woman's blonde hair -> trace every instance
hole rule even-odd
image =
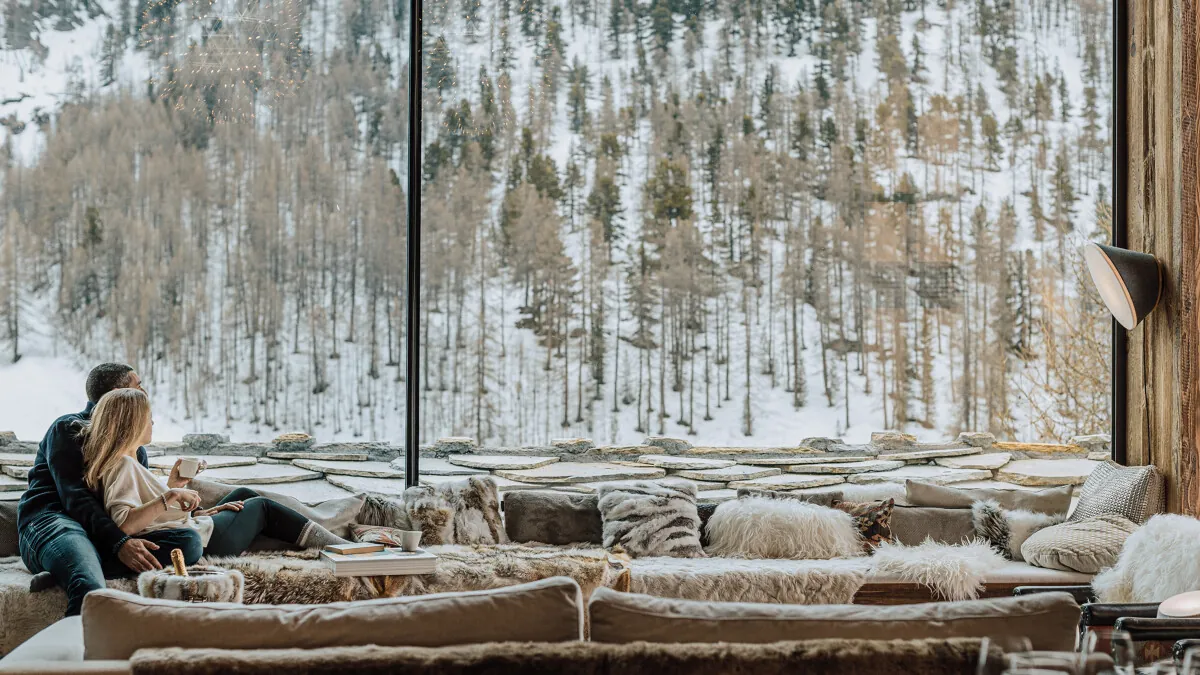
[[[151,410],[147,395],[138,389],[123,388],[111,391],[102,396],[92,412],[91,418],[81,431],[83,441],[83,455],[85,470],[84,481],[89,488],[100,489],[103,477],[127,455],[138,446],[145,430],[151,421]]]

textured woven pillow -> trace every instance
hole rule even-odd
[[[895,499],[889,499],[881,502],[835,502],[833,508],[846,512],[855,518],[856,524],[863,540],[863,550],[870,554],[876,548],[885,543],[894,543],[890,526],[890,520],[895,504]]]
[[[1110,460],[1096,466],[1079,491],[1079,502],[1068,521],[1078,522],[1106,514],[1122,515],[1139,526],[1152,516],[1165,511],[1165,483],[1163,475],[1156,466],[1123,467]]]
[[[1067,522],[1042,529],[1029,537],[1021,547],[1021,553],[1026,562],[1039,567],[1095,574],[1116,563],[1126,540],[1138,526],[1123,516],[1115,514],[1107,514],[1083,520]]]
[[[632,557],[659,556],[686,558],[705,557],[700,540],[700,522],[696,502],[697,489],[694,483],[677,481],[652,482],[640,481],[631,483],[601,485],[598,489],[598,505],[603,523],[603,546],[610,549],[619,545]]]

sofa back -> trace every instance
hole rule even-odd
[[[1027,637],[1035,650],[1066,651],[1073,649],[1081,608],[1068,593],[1051,593],[970,601],[884,606],[837,605],[779,605],[681,600],[618,592],[603,587],[593,593],[588,608],[592,641],[613,643],[646,642],[709,642],[766,643],[786,640],[859,638],[916,640],[931,638],[988,637],[1007,650],[1021,649]]]
[[[164,647],[231,649],[276,649],[302,646],[308,648],[369,645],[430,647],[502,641],[557,642],[583,639],[583,605],[581,589],[571,578],[559,577],[491,590],[311,605],[248,605],[225,603],[192,603],[152,599],[112,590],[98,590],[86,596],[82,612],[84,655],[87,660],[128,659],[138,649]]]

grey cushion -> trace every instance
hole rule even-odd
[[[816,491],[803,493],[799,492],[783,491],[749,488],[739,488],[736,494],[738,499],[753,497],[781,499],[793,499],[831,508],[834,503],[843,500],[843,492],[839,490]]]
[[[601,484],[598,488],[598,505],[603,523],[603,547],[611,549],[619,546],[632,557],[650,556],[664,556],[682,558],[705,558],[700,539],[700,520],[696,503],[697,487],[691,481],[665,480],[661,481],[641,481]]]
[[[1143,524],[1149,517],[1165,511],[1165,480],[1159,469],[1154,466],[1123,467],[1111,461],[1106,461],[1095,467],[1079,491],[1079,501],[1069,520],[1073,522],[1083,521],[1105,514],[1115,514],[1123,516],[1136,524]]]
[[[968,489],[937,485],[909,480],[906,484],[906,497],[909,504],[915,506],[926,506],[944,508],[960,508],[969,509],[975,501],[993,501],[1005,509],[1029,511],[1048,514],[1066,514],[1070,507],[1073,486],[1064,486],[1038,490],[972,488]]]
[[[1071,521],[1042,529],[1029,537],[1021,546],[1021,553],[1027,563],[1040,567],[1094,574],[1116,564],[1125,541],[1139,526],[1119,514],[1106,514],[1080,521]]]
[[[955,545],[960,544],[972,538],[974,534],[971,509],[904,506],[896,505],[892,511],[890,525],[893,539],[898,543],[909,546],[919,545],[928,538],[938,543]]]
[[[17,501],[0,501],[0,557],[19,555],[19,549],[17,527]]]
[[[652,642],[723,642],[768,643],[786,640],[840,638],[880,640],[969,637],[988,637],[1008,650],[1022,646],[1027,636],[1035,650],[1073,650],[1080,608],[1068,593],[1057,593],[957,602],[944,602],[887,606],[837,605],[801,605],[697,601],[661,598],[600,588],[592,593],[589,605],[591,636],[593,642],[623,643],[639,641]]]
[[[515,543],[534,542],[555,545],[587,543],[599,545],[602,541],[602,522],[596,495],[574,494],[534,490],[519,490],[505,493],[503,497],[503,507],[506,531],[510,540]]]

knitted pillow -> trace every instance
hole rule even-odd
[[[1045,568],[1074,571],[1087,574],[1095,574],[1116,564],[1126,540],[1139,527],[1123,516],[1112,513],[1085,520],[1068,522],[1042,529],[1028,538],[1021,547],[1023,558],[1031,565]]]
[[[631,556],[663,556],[685,558],[705,558],[700,541],[700,520],[696,503],[697,488],[694,483],[675,481],[654,482],[639,481],[634,483],[604,484],[598,488],[598,504],[603,524],[603,546],[610,549],[619,545]]]
[[[1149,517],[1165,511],[1165,492],[1164,477],[1156,466],[1123,467],[1109,460],[1095,467],[1079,491],[1079,501],[1068,522],[1078,522],[1107,514],[1121,515],[1136,524],[1143,524]]]
[[[870,553],[884,543],[894,543],[890,526],[890,520],[895,504],[894,498],[879,502],[834,502],[833,508],[843,511],[854,517],[858,529],[863,539],[863,547],[865,552]]]

